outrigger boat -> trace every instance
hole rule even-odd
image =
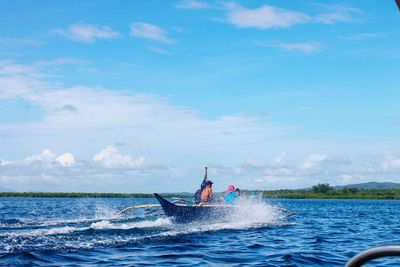
[[[226,215],[230,214],[235,207],[234,205],[217,204],[195,204],[190,202],[180,201],[182,202],[173,203],[160,196],[159,194],[155,193],[154,196],[159,202],[166,216],[172,218],[174,222],[181,223],[186,223],[194,221],[200,221],[213,219],[225,217]]]
[[[193,203],[183,199],[177,198],[172,202],[169,201],[162,197],[158,194],[154,193],[155,197],[160,204],[146,204],[128,207],[116,214],[115,217],[117,217],[128,210],[144,208],[161,207],[167,217],[170,217],[174,222],[181,223],[186,223],[194,221],[215,220],[220,220],[224,218],[229,218],[228,214],[229,215],[233,213],[238,206],[234,204],[226,204],[217,202],[213,203]],[[290,217],[296,213],[285,209],[276,207],[275,209],[280,210],[286,213],[286,217]],[[205,167],[205,176],[204,180],[207,181],[207,167]]]
[[[167,217],[171,218],[173,222],[180,223],[187,223],[195,221],[200,221],[221,220],[224,218],[229,218],[229,215],[233,213],[238,207],[237,205],[231,205],[219,203],[215,203],[205,204],[203,203],[197,204],[187,201],[183,199],[177,198],[172,202],[169,201],[158,194],[154,193],[155,198],[157,199],[160,204],[148,204],[132,206],[126,208],[115,215],[115,218],[119,216],[123,213],[129,210],[134,209],[150,208],[157,207],[161,207]],[[280,210],[286,213],[285,218],[290,217],[296,213],[282,208],[276,207],[274,209]]]

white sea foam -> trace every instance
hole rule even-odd
[[[235,206],[232,210],[232,212],[229,216],[228,220],[230,225],[240,228],[252,227],[256,226],[271,225],[277,224],[283,217],[282,213],[275,207],[266,203],[258,198],[240,198]]]
[[[113,228],[113,225],[109,222],[111,221],[105,220],[101,220],[103,221],[96,222],[91,224],[90,227],[90,228],[95,229],[111,229],[112,226]]]
[[[96,203],[95,212],[95,217],[98,219],[112,218],[117,212],[104,203]]]
[[[69,234],[75,232],[84,231],[90,229],[102,230],[111,229],[116,229],[127,230],[137,228],[148,228],[172,225],[172,223],[169,219],[165,218],[160,218],[153,221],[146,221],[118,224],[120,223],[113,223],[108,220],[104,220],[92,223],[89,227],[76,227],[70,226],[58,227],[42,229],[29,230],[6,232],[0,234],[0,237],[16,238],[17,237],[25,237],[44,236],[62,234]]]
[[[85,218],[63,219],[44,219],[40,220],[36,219],[21,219],[20,223],[6,224],[0,224],[0,228],[2,227],[19,228],[32,226],[37,227],[45,227],[62,225],[69,224],[76,224],[93,222],[108,218],[110,217],[105,217],[101,218]]]
[[[4,252],[7,253],[9,253],[13,251],[13,247],[10,245],[6,245],[4,248]]]
[[[6,232],[0,235],[0,237],[16,238],[17,237],[25,237],[44,236],[51,235],[64,234],[68,234],[73,232],[82,231],[89,229],[88,227],[71,227],[67,226],[65,227],[61,227],[46,229],[26,230],[22,231],[14,232],[16,231],[10,232]]]
[[[82,231],[88,229],[88,228],[83,227],[79,228],[66,226],[67,227],[53,228],[43,231],[43,234],[48,235],[65,234],[66,234],[78,231]]]
[[[90,228],[95,229],[101,230],[102,229],[120,229],[125,230],[137,228],[147,228],[164,226],[168,225],[172,225],[172,222],[167,218],[160,218],[153,221],[147,221],[135,222],[123,224],[114,224],[107,220],[105,220],[91,224]]]
[[[66,224],[76,224],[94,222],[99,220],[103,218],[77,218],[75,219],[70,219],[52,220],[48,220],[38,223],[37,226],[41,226],[43,227],[50,226],[54,226]]]

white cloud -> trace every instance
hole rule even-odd
[[[93,162],[82,161],[76,162],[72,154],[66,153],[58,157],[48,149],[38,154],[21,161],[0,161],[0,184],[15,190],[43,190],[48,187],[50,191],[96,191],[119,192],[132,192],[132,187],[137,192],[195,191],[201,179],[202,168],[183,167],[154,164],[150,164],[141,157],[135,159],[129,155],[120,153],[113,146],[108,146],[93,156]],[[385,169],[374,159],[375,165],[368,166],[368,163],[364,162],[353,164],[345,160],[333,159],[321,154],[313,154],[298,162],[276,164],[276,159],[264,164],[257,161],[251,160],[244,164],[233,165],[215,164],[209,164],[209,176],[214,182],[216,191],[223,191],[229,183],[241,188],[254,189],[303,188],[323,182],[335,185],[343,185],[371,181],[386,181],[399,182],[395,179],[400,173],[400,164],[397,159],[390,161],[390,169]],[[283,153],[277,157],[282,158]]]
[[[52,30],[52,33],[57,34],[73,41],[80,42],[88,43],[96,41],[98,39],[114,39],[120,36],[120,33],[113,31],[110,27],[106,26],[100,26],[88,24],[72,24],[66,29],[56,29]]]
[[[183,167],[209,164],[210,172],[218,190],[224,190],[229,180],[243,188],[294,188],[310,186],[319,182],[342,183],[346,175],[353,175],[348,181],[392,180],[400,175],[398,157],[353,163],[349,160],[328,157],[329,153],[322,149],[322,154],[312,154],[304,159],[291,162],[286,158],[286,151],[295,154],[297,150],[306,151],[322,147],[310,142],[300,149],[295,144],[291,150],[286,149],[274,158],[276,154],[288,145],[288,141],[280,142],[278,137],[284,136],[288,131],[285,127],[271,124],[262,117],[229,114],[214,118],[203,118],[194,110],[174,105],[155,95],[131,93],[103,88],[81,87],[65,87],[49,81],[33,66],[24,66],[4,61],[0,63],[0,99],[19,98],[43,109],[43,117],[35,122],[26,123],[0,124],[0,133],[5,132],[18,136],[0,144],[3,151],[9,151],[13,149],[38,151],[44,147],[57,151],[72,151],[83,160],[78,160],[70,153],[57,155],[48,149],[21,161],[2,160],[0,164],[0,184],[16,190],[39,190],[66,191],[130,191],[129,186],[134,186],[136,191],[190,191],[196,189],[201,178],[202,168]],[[120,148],[124,153],[106,145],[118,142],[128,144]],[[128,148],[140,155],[146,155],[146,159],[126,154]],[[351,150],[366,144],[351,144]],[[239,164],[249,158],[256,159]],[[264,159],[269,156],[270,161]]]
[[[386,181],[399,182],[400,168],[400,163],[397,159],[387,160],[381,166],[377,157],[371,161],[364,159],[363,161],[357,162],[346,159],[328,157],[326,154],[311,154],[301,161],[296,163],[275,164],[275,160],[265,164],[260,164],[259,162],[249,161],[245,164],[240,166],[241,178],[249,188],[260,188],[264,187],[269,189],[280,188],[305,188],[320,183],[329,183],[333,185],[342,185],[374,181],[382,182]]]
[[[386,34],[382,33],[358,33],[356,34],[344,36],[341,36],[340,38],[348,40],[358,41],[363,40],[367,40],[385,38],[386,36]]]
[[[326,24],[334,24],[338,22],[347,22],[352,21],[356,18],[355,17],[363,13],[358,9],[352,7],[337,5],[330,5],[320,4],[316,6],[318,6],[322,9],[326,10],[325,11],[325,12],[317,15],[314,19],[316,22]]]
[[[31,164],[40,163],[44,164],[48,166],[53,164],[68,167],[75,165],[75,160],[74,156],[70,153],[65,153],[57,157],[58,156],[48,149],[44,149],[41,153],[31,156],[27,157],[25,160],[17,162],[10,162],[8,163],[16,165],[23,164]]]
[[[169,38],[166,31],[161,28],[158,26],[151,24],[142,22],[138,22],[136,23],[132,23],[131,26],[131,33],[130,31],[131,36],[135,37],[136,38],[146,39],[148,40],[155,41],[167,44],[173,44],[176,42],[175,41]]]
[[[249,9],[245,8],[233,3],[228,3],[226,6],[227,11],[226,18],[227,22],[241,28],[256,28],[260,29],[279,28],[287,28],[293,25],[297,24],[306,23],[311,21],[311,17],[304,13],[278,8],[266,5],[259,7],[261,8]]]
[[[176,4],[177,9],[178,8],[185,9],[207,9],[212,7],[207,3],[203,1],[195,0],[183,0]]]
[[[47,83],[43,81],[44,75],[32,66],[26,66],[10,61],[5,60],[0,62],[0,99],[15,98],[20,96],[33,95],[37,89],[43,90],[47,90]]]
[[[258,41],[256,43],[258,46],[271,47],[277,48],[285,51],[289,51],[300,52],[308,54],[313,53],[319,51],[321,46],[319,42],[298,43],[274,43]]]
[[[129,192],[132,185],[141,187],[140,191],[150,191],[154,189],[146,189],[144,183],[149,180],[157,178],[170,170],[167,166],[145,163],[144,158],[133,159],[131,156],[121,154],[111,147],[108,147],[95,155],[94,161],[76,161],[74,157],[71,153],[65,153],[59,156],[47,149],[40,153],[29,157],[23,160],[11,161],[0,160],[0,184],[5,185],[18,191],[29,191],[33,190],[48,191],[85,191],[87,192],[100,191],[113,192],[111,191]],[[167,178],[171,175],[163,175]],[[159,191],[163,187],[158,187]],[[114,180],[116,177],[121,179]]]
[[[45,149],[40,153],[36,155],[30,156],[25,159],[25,162],[29,163],[36,162],[51,163],[55,161],[56,159],[56,155],[48,149]]]
[[[254,159],[248,159],[245,164],[252,167],[263,167],[264,165],[265,164],[261,163],[258,161]]]
[[[145,162],[145,161],[144,157],[140,157],[137,159],[133,159],[131,156],[127,155],[123,155],[119,153],[118,152],[113,146],[107,146],[106,148],[101,151],[97,154],[94,155],[93,160],[93,161],[98,162],[103,165],[107,167],[129,167],[140,168]]]
[[[342,185],[346,185],[354,183],[355,180],[353,179],[356,178],[352,175],[347,174],[343,174],[338,177],[338,183]]]
[[[292,51],[297,51],[309,54],[310,53],[316,52],[319,51],[320,47],[320,44],[317,42],[314,42],[310,43],[282,43],[277,46],[278,47],[283,50]]]
[[[89,63],[88,61],[82,59],[69,57],[61,57],[51,60],[41,60],[34,62],[35,65],[42,66],[49,66],[68,65],[85,65]]]
[[[8,161],[5,161],[7,160],[0,159],[0,166],[9,164],[12,162]]]
[[[78,87],[53,90],[49,84],[43,87],[30,83],[26,84],[22,81],[27,91],[13,91],[15,83],[0,88],[7,94],[13,94],[8,97],[18,97],[26,100],[44,111],[43,117],[40,121],[28,124],[0,125],[0,131],[4,130],[39,140],[41,145],[55,144],[57,150],[65,149],[55,137],[62,135],[67,149],[80,150],[83,144],[87,149],[83,157],[88,157],[89,151],[95,152],[99,146],[89,140],[93,140],[102,145],[112,144],[117,141],[127,142],[151,155],[156,156],[158,160],[185,157],[188,151],[196,151],[196,158],[206,157],[209,159],[221,157],[225,148],[231,151],[250,153],[254,145],[270,136],[280,135],[283,130],[277,126],[266,124],[262,119],[243,116],[225,116],[213,119],[203,119],[195,111],[181,107],[173,106],[165,100],[154,95],[142,94],[135,94],[98,88]],[[118,128],[118,135],[114,132]],[[3,80],[0,76],[0,85]]]
[[[65,166],[68,167],[72,166],[76,164],[74,157],[71,153],[65,153],[56,158],[56,162],[58,162],[61,166]]]
[[[259,184],[274,184],[279,183],[279,179],[280,180],[277,176],[273,176],[268,175],[264,176],[260,178],[255,179],[254,183]]]
[[[388,158],[382,162],[382,169],[385,171],[400,171],[400,159],[390,158]]]
[[[9,60],[1,60],[0,63],[0,75],[4,78],[8,77],[22,74],[27,76],[31,76],[38,77],[39,75],[35,68],[34,67],[21,65]]]
[[[284,158],[286,157],[287,153],[286,151],[282,151],[274,160],[273,163],[275,164],[279,164],[283,163]]]
[[[58,67],[68,65],[75,66],[77,71],[79,71],[89,73],[96,73],[99,71],[98,70],[90,66],[90,62],[86,60],[78,58],[68,57],[60,57],[50,60],[39,60],[34,62],[35,67],[41,68],[48,72],[50,72],[58,70]]]
[[[2,37],[4,38],[0,38],[0,44],[14,46],[40,46],[44,44],[44,42],[42,41],[31,39],[10,38],[8,38]]]
[[[236,26],[240,28],[254,28],[264,30],[274,28],[288,28],[297,24],[313,23],[328,24],[334,24],[338,22],[347,22],[354,21],[362,12],[358,9],[346,6],[321,4],[313,4],[320,11],[316,15],[312,15],[297,11],[276,7],[269,5],[263,5],[257,8],[245,8],[234,2],[228,2],[217,5],[209,5],[195,0],[191,1],[189,0],[180,2],[177,7],[189,9],[202,9],[209,8],[226,11],[225,17],[222,21]],[[216,20],[221,22],[221,18]]]
[[[183,172],[182,180],[195,175],[189,171],[179,171],[180,167],[174,167],[174,172],[168,173],[171,165],[180,161],[197,162],[201,159],[214,160],[227,157],[226,150],[233,159],[240,154],[254,153],[254,146],[258,146],[270,136],[280,135],[283,130],[277,126],[267,124],[262,118],[233,115],[229,115],[208,119],[202,118],[195,110],[173,105],[166,100],[155,95],[126,92],[102,88],[80,87],[63,87],[42,75],[36,66],[25,66],[10,62],[0,62],[0,92],[1,99],[21,99],[40,109],[43,113],[38,121],[26,123],[0,124],[0,133],[6,132],[19,137],[6,143],[0,143],[3,151],[28,144],[26,151],[49,147],[57,151],[70,150],[79,152],[79,157],[89,159],[101,147],[118,142],[130,143],[125,149],[132,148],[141,156],[144,152],[152,158],[152,162],[162,162],[162,164],[149,163],[142,158],[134,158],[130,155],[122,154],[112,148],[108,148],[100,152],[94,157],[95,161],[83,162],[76,162],[72,155],[65,154],[60,156],[47,149],[40,154],[28,157],[28,161],[2,165],[0,182],[4,182],[11,188],[25,190],[23,185],[32,190],[43,190],[47,188],[61,190],[66,190],[74,185],[93,190],[88,186],[94,183],[101,187],[97,180],[104,182],[103,190],[109,189],[105,185],[113,185],[112,179],[120,178],[119,188],[126,188],[124,182],[134,184],[147,183],[152,189],[147,189],[141,184],[141,190],[152,190],[159,185],[153,179],[159,178],[166,179],[162,184],[167,189],[169,180],[165,178]],[[185,190],[184,185],[188,182],[183,182],[180,190]],[[169,185],[170,190],[179,190],[174,188]]]
[[[311,155],[304,159],[302,163],[299,166],[300,169],[303,170],[307,171],[308,170],[319,167],[322,162],[326,160],[327,156],[323,154],[313,154],[315,155]]]
[[[157,47],[147,46],[146,49],[154,53],[162,55],[171,55],[171,53],[163,49]]]
[[[45,112],[42,122],[26,125],[17,125],[7,127],[8,130],[22,131],[26,130],[50,133],[54,131],[82,131],[82,135],[89,129],[99,128],[97,135],[111,131],[117,127],[127,133],[134,132],[141,138],[151,143],[153,138],[157,140],[157,133],[162,132],[165,138],[172,138],[193,146],[193,139],[200,135],[202,141],[214,143],[221,141],[227,145],[234,140],[248,140],[255,143],[258,139],[268,136],[279,135],[282,130],[277,127],[265,124],[262,118],[243,116],[222,116],[213,120],[201,119],[195,111],[181,107],[173,106],[163,99],[154,95],[144,94],[135,94],[101,88],[79,87],[51,89],[55,87],[39,78],[30,77],[29,71],[17,76],[11,75],[0,76],[0,89],[2,98],[20,98],[25,99],[39,107]],[[114,139],[107,143],[115,143]],[[11,83],[9,77],[13,78]]]

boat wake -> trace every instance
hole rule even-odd
[[[160,218],[153,221],[146,221],[127,223],[113,223],[112,221],[108,220],[104,220],[94,223],[90,224],[90,228],[99,230],[110,229],[128,230],[138,228],[143,228],[160,227],[165,226],[172,225],[172,222],[167,218]]]
[[[263,227],[278,227],[290,224],[283,213],[275,207],[253,199],[242,199],[233,211],[220,220],[206,222],[195,222],[184,224],[176,224],[167,217],[152,214],[148,216],[142,214],[138,216],[133,213],[114,219],[109,214],[116,214],[115,210],[103,207],[107,212],[96,212],[94,217],[88,218],[72,218],[56,220],[36,219],[25,220],[21,219],[9,219],[0,221],[0,255],[15,253],[48,250],[73,250],[85,248],[117,247],[146,242],[162,242],[166,239],[193,234],[200,234],[206,232],[246,230]]]

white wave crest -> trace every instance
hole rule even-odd
[[[235,228],[242,228],[258,226],[269,225],[274,225],[279,224],[283,217],[284,217],[282,213],[275,207],[266,203],[265,201],[257,198],[240,198],[236,204],[234,209],[232,209],[232,212],[227,219],[228,219],[230,225]]]
[[[44,236],[51,235],[64,234],[68,234],[73,232],[82,231],[89,229],[88,227],[79,227],[81,228],[76,227],[72,227],[66,226],[67,227],[62,227],[46,229],[40,229],[27,231],[11,232],[7,232],[3,234],[0,235],[0,237],[16,238],[17,237],[25,237]]]
[[[160,218],[154,221],[147,221],[135,222],[123,224],[114,224],[107,220],[105,220],[91,224],[90,228],[99,230],[104,229],[120,229],[125,230],[137,228],[147,228],[164,226],[168,225],[172,225],[172,222],[167,218]]]

